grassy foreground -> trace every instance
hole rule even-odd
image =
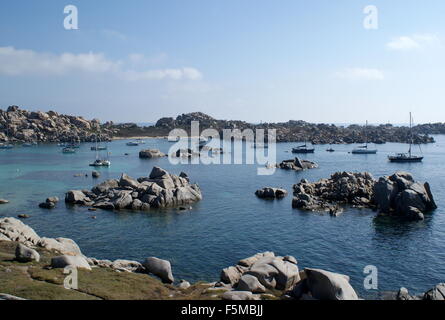
[[[13,295],[27,299],[46,300],[154,300],[160,299],[165,300],[204,300],[221,299],[224,290],[208,290],[209,285],[204,283],[197,283],[186,289],[181,289],[172,285],[164,284],[158,279],[146,274],[124,272],[120,272],[107,268],[94,268],[90,271],[78,270],[78,290],[69,290],[64,288],[63,283],[65,276],[62,269],[49,269],[51,258],[60,254],[42,249],[36,249],[41,257],[40,262],[21,263],[14,260],[17,242],[0,241],[0,292]]]

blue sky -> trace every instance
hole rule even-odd
[[[413,112],[416,122],[445,121],[445,101],[442,82],[444,71],[445,2],[438,0],[421,1],[405,0],[380,1],[374,0],[286,0],[276,1],[262,0],[114,1],[32,1],[18,0],[0,3],[0,108],[15,104],[30,109],[51,110],[105,120],[143,122],[155,121],[161,117],[199,110],[220,119],[240,119],[253,122],[298,119],[314,122],[391,122],[395,123],[406,122],[409,110]],[[65,30],[63,8],[71,3],[78,8],[79,30]],[[378,10],[378,30],[367,30],[363,27],[364,7],[374,4]]]

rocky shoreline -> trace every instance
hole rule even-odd
[[[410,132],[408,127],[401,126],[399,127],[388,124],[375,126],[371,125],[365,130],[364,126],[355,125],[341,126],[330,124],[315,124],[302,121],[291,120],[283,123],[270,123],[252,124],[244,121],[234,120],[219,120],[200,112],[194,112],[180,115],[175,118],[161,118],[154,125],[141,127],[134,123],[115,124],[111,120],[102,124],[98,119],[87,120],[79,116],[63,115],[53,111],[44,112],[23,110],[16,106],[9,106],[6,111],[0,109],[0,142],[18,143],[23,142],[93,142],[97,139],[101,141],[108,141],[112,139],[128,139],[134,137],[154,137],[159,138],[168,136],[170,131],[174,129],[183,129],[190,134],[190,127],[191,121],[199,121],[200,130],[211,128],[216,129],[222,137],[224,129],[266,129],[276,129],[276,142],[295,142],[308,141],[314,144],[341,144],[364,143],[366,138],[371,143],[381,144],[387,142],[408,143],[410,139]],[[429,134],[445,134],[445,124],[441,123],[417,125],[413,127],[413,141],[417,144],[433,143],[434,139]],[[234,139],[243,139],[243,136],[235,134]]]
[[[292,256],[278,256],[271,252],[263,252],[241,260],[235,265],[223,269],[218,282],[190,284],[187,280],[175,281],[172,267],[169,261],[150,256],[142,262],[120,259],[114,261],[97,259],[85,256],[79,247],[73,240],[65,238],[50,238],[40,237],[33,229],[16,218],[0,218],[0,276],[0,299],[33,299],[63,298],[62,294],[69,294],[68,298],[74,298],[77,292],[82,298],[92,298],[117,299],[122,297],[122,286],[126,286],[128,281],[138,279],[132,286],[131,291],[138,294],[138,299],[186,299],[191,297],[195,299],[254,300],[284,299],[303,300],[360,300],[359,296],[350,284],[348,276],[324,270],[311,268],[299,269],[297,259]],[[397,300],[445,300],[445,284],[441,283],[421,295],[411,295],[405,287],[385,299]],[[63,281],[56,281],[65,267],[77,268],[82,274],[82,279],[89,278],[86,288],[81,281],[78,288],[67,290],[62,287]],[[25,281],[21,288],[10,286],[7,275],[3,276],[4,271],[11,277],[16,276],[16,270],[26,270],[26,274],[15,281]],[[104,286],[111,286],[113,293],[103,294]],[[44,284],[37,288],[35,283],[43,280]],[[26,291],[26,285],[34,287],[33,291]],[[52,282],[47,283],[45,278],[52,277]],[[144,288],[150,285],[153,292]],[[125,297],[134,298],[130,292]],[[158,277],[161,281],[155,280],[152,276]]]
[[[247,129],[277,129],[276,138],[276,142],[295,142],[308,141],[314,144],[341,144],[364,143],[366,138],[369,143],[381,144],[386,142],[409,143],[410,139],[410,132],[408,127],[404,126],[397,127],[389,124],[373,126],[373,125],[368,126],[366,131],[364,126],[357,125],[341,126],[330,124],[314,124],[299,120],[300,121],[291,120],[287,122],[279,123],[268,123],[254,124],[243,121],[235,120],[219,120],[201,112],[194,112],[180,115],[175,118],[169,117],[162,118],[157,121],[155,125],[142,127],[137,126],[135,123],[117,124],[108,123],[106,127],[118,131],[117,135],[121,137],[141,136],[162,137],[168,136],[169,132],[174,129],[183,129],[190,134],[190,127],[191,121],[199,121],[200,131],[209,128],[216,129],[222,138],[224,129],[238,129],[242,130]],[[429,134],[445,133],[445,124],[440,123],[436,124],[429,124],[413,126],[413,140],[415,144],[433,143],[434,139]],[[241,139],[244,137],[235,135],[235,139]]]

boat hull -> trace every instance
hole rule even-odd
[[[409,158],[393,157],[389,156],[388,159],[391,162],[400,163],[404,163],[421,162],[423,159],[423,157],[413,157]]]
[[[315,149],[304,149],[300,150],[296,149],[292,149],[292,153],[297,154],[305,154],[314,153]]]
[[[377,150],[354,150],[350,153],[355,154],[376,154],[377,152]]]

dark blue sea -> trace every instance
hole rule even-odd
[[[0,216],[16,216],[23,213],[31,215],[25,222],[34,228],[39,235],[51,237],[67,237],[75,240],[87,256],[106,259],[122,258],[140,260],[151,255],[170,260],[176,279],[216,281],[222,268],[235,264],[238,260],[262,251],[274,251],[277,255],[295,255],[301,268],[306,267],[321,268],[350,275],[353,287],[364,297],[374,296],[377,292],[364,290],[364,266],[375,265],[378,269],[378,291],[395,290],[403,286],[418,294],[445,280],[445,142],[445,136],[436,136],[436,143],[423,146],[424,163],[402,164],[389,163],[386,158],[389,153],[407,151],[408,145],[389,143],[377,146],[377,155],[351,155],[352,145],[338,145],[334,153],[327,153],[325,145],[315,146],[317,152],[304,158],[318,162],[320,168],[301,172],[277,170],[272,176],[257,176],[257,165],[202,165],[190,164],[172,165],[167,158],[147,160],[137,158],[141,148],[157,148],[167,153],[172,144],[163,139],[146,139],[146,144],[138,147],[127,146],[125,140],[117,140],[108,144],[112,167],[100,169],[101,178],[93,181],[89,165],[96,155],[90,150],[91,144],[83,144],[76,154],[61,154],[61,148],[54,144],[42,145],[29,148],[19,147],[9,150],[0,150],[0,198],[8,199],[11,203],[0,206]],[[334,218],[326,214],[303,212],[291,208],[292,186],[303,178],[313,181],[326,177],[337,171],[369,171],[376,177],[391,174],[399,170],[410,171],[418,181],[429,181],[439,208],[423,221],[406,223],[389,219],[376,218],[376,213],[370,210],[348,209],[341,216]],[[174,173],[186,172],[202,189],[204,199],[188,211],[168,210],[148,212],[114,212],[102,211],[90,212],[84,207],[69,207],[63,202],[64,194],[69,189],[88,189],[105,179],[118,178],[123,171],[136,178],[149,174],[153,166],[160,166]],[[258,199],[254,194],[255,190],[266,186],[283,187],[289,191],[290,195],[283,200],[269,201]],[[290,150],[296,144],[282,143],[277,145],[277,161],[292,158]],[[39,209],[38,204],[49,196],[58,196],[62,200],[54,210]]]

